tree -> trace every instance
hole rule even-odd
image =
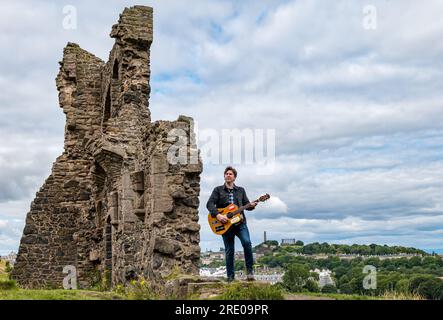
[[[340,288],[342,284],[346,284],[349,283],[350,279],[346,274],[341,277],[337,277],[338,281],[338,284]]]
[[[357,277],[353,277],[348,284],[350,285],[352,292],[353,293],[358,294],[362,294],[363,290],[364,292],[363,283],[363,275],[358,275]]]
[[[427,280],[420,283],[417,290],[418,293],[427,299],[440,299],[441,293],[440,291],[441,289],[442,280],[435,278],[431,278]]]
[[[430,279],[434,279],[434,277],[430,275],[417,275],[419,276],[412,277],[410,280],[410,288],[411,292],[417,292],[420,285],[422,283]]]
[[[400,280],[396,283],[395,291],[402,293],[409,293],[411,292],[410,285],[410,280],[405,278]]]
[[[335,275],[338,279],[343,277],[348,271],[348,269],[342,266],[340,266],[338,267],[333,270]]]
[[[283,277],[283,283],[285,287],[289,290],[293,292],[300,292],[303,288],[310,276],[309,268],[305,265],[299,264],[291,264],[288,268]]]
[[[411,257],[413,258],[409,259],[409,266],[412,267],[417,266],[417,267],[421,266],[422,261],[421,257]]]
[[[315,280],[311,279],[308,279],[305,284],[304,287],[304,288],[310,292],[320,292],[320,290],[318,284]]]
[[[298,246],[304,246],[304,242],[300,240],[299,240],[297,241],[296,241],[295,245]]]

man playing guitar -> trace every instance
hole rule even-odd
[[[215,187],[207,203],[207,207],[212,217],[224,224],[228,222],[228,218],[224,215],[219,213],[218,208],[223,208],[233,204],[239,207],[246,205],[248,211],[254,210],[258,202],[250,202],[246,194],[245,189],[234,184],[237,174],[237,170],[229,166],[224,170],[224,185]],[[253,270],[253,257],[252,246],[244,212],[241,212],[241,222],[231,226],[228,231],[222,234],[225,250],[227,277],[228,282],[234,281],[235,275],[234,262],[235,244],[235,235],[239,238],[243,246],[247,276],[247,280],[254,281]]]

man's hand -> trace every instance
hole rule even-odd
[[[249,204],[251,208],[255,208],[258,203],[259,202],[250,202],[250,204]]]
[[[224,224],[228,222],[228,218],[224,215],[220,214],[217,214],[216,218],[222,223]]]

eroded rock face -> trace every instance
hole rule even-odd
[[[76,266],[80,288],[89,286],[97,272],[108,274],[114,285],[141,275],[161,285],[163,278],[178,268],[183,273],[197,275],[200,252],[199,239],[198,210],[202,165],[193,136],[193,120],[181,115],[177,121],[158,121],[151,124],[149,106],[150,82],[150,48],[152,41],[152,7],[136,6],[124,10],[118,23],[112,27],[111,37],[116,39],[107,64],[71,42],[66,46],[56,81],[61,109],[66,115],[65,140],[64,152],[53,165],[52,172],[36,195],[27,218],[13,275],[20,285],[27,288],[46,287],[61,287],[64,279],[63,268],[68,265]],[[179,154],[187,156],[185,160],[171,157],[171,149],[181,147]]]

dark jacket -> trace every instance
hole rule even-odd
[[[220,186],[215,187],[208,201],[206,206],[213,218],[215,218],[218,213],[217,208],[222,208],[226,207],[230,204],[229,199],[229,194],[228,189],[225,184]],[[243,187],[237,186],[234,183],[234,204],[239,207],[247,204],[250,202]],[[251,211],[256,208],[249,208],[245,210]],[[246,222],[246,218],[243,212],[244,222]]]

